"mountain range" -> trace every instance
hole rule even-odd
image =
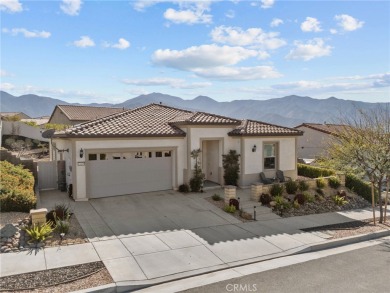
[[[240,119],[249,119],[258,120],[270,123],[292,127],[300,124],[304,122],[319,123],[334,123],[342,115],[352,113],[357,109],[372,109],[383,103],[371,103],[339,99],[332,97],[325,99],[315,99],[308,97],[297,96],[293,95],[280,98],[265,100],[236,100],[228,102],[218,102],[207,96],[199,96],[191,100],[185,100],[179,97],[158,93],[144,94],[117,104],[105,103],[101,104],[95,103],[83,105],[90,106],[123,107],[129,109],[153,103],[161,103],[165,105],[196,111],[202,111]],[[17,97],[0,90],[1,108],[1,112],[23,112],[32,117],[47,116],[51,114],[55,106],[60,104],[64,104],[82,105],[77,103],[70,103],[57,99],[29,94]]]

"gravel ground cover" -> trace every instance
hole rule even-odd
[[[17,252],[32,249],[37,245],[29,243],[30,238],[26,232],[21,227],[29,224],[29,213],[11,212],[7,212],[5,213],[1,213],[0,220],[0,229],[7,225],[12,224],[16,229],[16,233],[9,237],[0,237],[0,253],[4,253]],[[51,235],[52,237],[47,239],[44,243],[39,244],[40,247],[50,247],[64,245],[80,244],[89,242],[88,239],[74,214],[69,220],[70,224],[70,230],[63,240],[61,240],[60,234],[55,231]]]
[[[356,221],[346,223],[330,225],[326,226],[304,229],[302,229],[303,231],[310,232],[316,231],[324,233],[332,236],[332,239],[336,239],[363,234],[366,234],[384,230],[390,230],[390,217],[387,217],[387,223],[377,223],[375,226],[372,220]]]
[[[93,263],[71,266],[55,269],[17,275],[2,277],[0,279],[0,292],[69,292],[108,284],[113,282],[113,280],[102,262],[93,262]]]

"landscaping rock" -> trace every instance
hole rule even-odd
[[[17,231],[18,231],[16,227],[12,224],[6,224],[0,231],[0,235],[1,233],[2,237],[7,238],[14,236]],[[8,239],[7,240],[8,242]]]

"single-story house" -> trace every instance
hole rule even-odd
[[[274,177],[277,169],[283,170],[285,175],[293,178],[297,178],[297,155],[296,150],[297,138],[303,134],[300,130],[251,120],[240,120],[203,112],[194,112],[159,104],[150,104],[145,106],[110,115],[93,121],[77,125],[64,131],[56,132],[52,138],[56,160],[65,160],[66,183],[72,185],[74,199],[82,201],[95,198],[161,190],[177,189],[179,185],[189,182],[195,162],[190,155],[192,150],[201,149],[200,164],[207,180],[223,185],[222,155],[234,149],[240,154],[240,173],[239,186],[246,186],[259,181],[259,173],[263,172],[270,177]]]
[[[53,111],[49,119],[48,123],[53,124],[75,125],[107,116],[116,113],[122,112],[126,109],[122,108],[104,107],[81,106],[77,105],[57,105]]]
[[[18,117],[20,119],[30,119],[32,118],[28,115],[22,112],[0,112],[0,116],[2,120],[7,120],[9,118],[14,117]]]
[[[332,136],[334,135],[343,128],[345,128],[345,125],[335,124],[328,124],[308,123],[304,123],[294,128],[304,132],[302,136],[298,137],[298,158],[305,159],[315,159],[320,156],[325,154],[326,147]]]

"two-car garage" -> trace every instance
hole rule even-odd
[[[174,171],[173,166],[174,150],[125,150],[114,152],[97,151],[89,151],[86,156],[87,194],[89,198],[97,198],[121,195],[172,189],[174,185],[173,178]]]

